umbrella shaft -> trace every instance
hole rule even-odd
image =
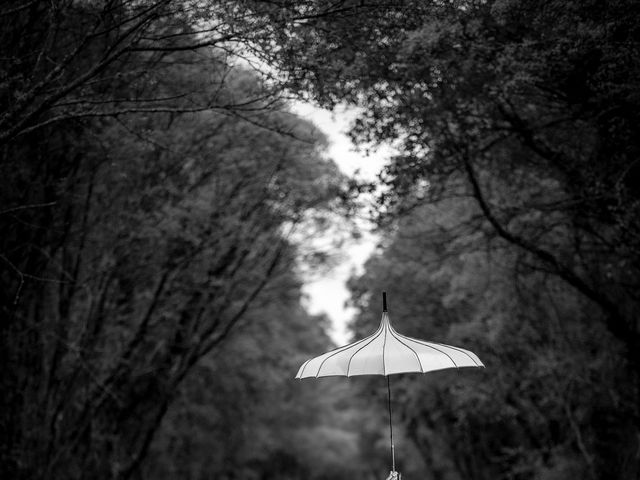
[[[390,379],[388,374],[387,376],[388,398],[389,421],[390,437],[391,450],[392,464],[392,471],[396,472],[395,471],[395,452],[393,439],[392,416],[391,400],[391,396]]]

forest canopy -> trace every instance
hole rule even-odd
[[[42,2],[11,0],[0,6],[0,276],[1,347],[0,462],[2,478],[381,478],[387,469],[384,400],[378,380],[290,382],[300,362],[331,347],[326,318],[311,315],[302,307],[304,236],[321,234],[331,217],[351,215],[360,198],[377,195],[374,211],[380,246],[349,285],[357,314],[350,327],[355,338],[371,332],[379,318],[379,292],[389,291],[391,320],[404,334],[472,348],[489,368],[474,374],[451,372],[398,379],[399,465],[407,478],[490,479],[636,478],[640,473],[640,223],[640,136],[640,5],[634,1],[382,1],[378,0],[230,1],[119,0]],[[292,113],[290,99],[358,108],[350,137],[364,149],[390,141],[398,150],[373,184],[347,178],[326,154],[327,139],[315,126]]]

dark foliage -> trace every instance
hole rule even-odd
[[[152,0],[67,2],[8,1],[0,9],[0,347],[3,369],[0,386],[0,462],[3,478],[373,478],[386,469],[385,412],[379,382],[289,383],[299,361],[330,347],[320,319],[311,317],[300,307],[301,287],[296,265],[300,252],[290,233],[320,227],[345,193],[344,180],[322,153],[324,140],[316,129],[288,112],[284,92],[311,97],[328,107],[344,102],[362,108],[351,135],[363,145],[392,140],[400,152],[380,175],[381,187],[352,184],[353,192],[381,191],[377,207],[382,243],[363,274],[350,282],[358,312],[353,332],[364,335],[377,323],[378,292],[388,290],[392,320],[405,334],[468,346],[489,366],[486,372],[448,372],[396,380],[400,469],[409,477],[493,479],[637,478],[640,471],[640,347],[639,152],[640,6],[634,1],[339,1],[215,2]],[[260,76],[248,68],[255,60],[270,65]]]
[[[330,345],[319,318],[310,317],[300,306],[301,289],[292,232],[336,204],[343,180],[332,162],[323,157],[324,138],[313,126],[292,115],[274,87],[238,62],[228,45],[244,34],[220,19],[230,5],[195,2],[8,2],[0,12],[3,60],[0,83],[1,200],[0,215],[1,347],[2,353],[0,475],[4,478],[141,478],[145,476],[193,478],[216,476],[320,478],[345,459],[341,451],[317,459],[310,442],[342,437],[345,449],[355,445],[354,426],[339,422],[334,404],[311,395],[303,405],[293,399],[303,390],[289,381],[302,358]],[[318,428],[316,439],[304,433]],[[293,447],[285,440],[300,437]]]

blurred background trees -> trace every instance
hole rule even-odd
[[[472,348],[489,368],[481,374],[445,372],[396,380],[400,470],[408,477],[493,479],[636,478],[640,473],[640,381],[638,155],[639,8],[637,2],[473,1],[387,3],[379,1],[213,2],[153,0],[65,2],[9,1],[0,8],[0,289],[2,377],[0,415],[2,476],[9,478],[376,478],[387,469],[386,420],[380,382],[289,382],[301,361],[330,347],[323,318],[311,316],[302,309],[297,234],[322,225],[327,212],[339,212],[348,196],[376,190],[380,245],[363,273],[349,282],[359,314],[352,325],[355,336],[365,335],[378,321],[379,291],[389,291],[391,319],[403,333]],[[363,146],[392,140],[400,152],[380,175],[381,187],[349,183],[322,151],[327,141],[314,126],[292,115],[286,99],[297,94],[330,107],[342,102],[361,108],[351,136]]]

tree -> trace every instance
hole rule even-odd
[[[84,476],[126,478],[136,474],[182,380],[200,360],[225,342],[232,330],[245,321],[248,309],[264,295],[265,288],[295,268],[295,249],[288,235],[311,212],[328,208],[337,196],[342,181],[335,166],[321,156],[323,139],[316,129],[291,115],[282,104],[269,112],[265,103],[245,119],[207,111],[99,120],[73,132],[58,131],[59,123],[47,126],[48,138],[39,137],[35,150],[54,151],[54,145],[61,145],[60,161],[45,164],[45,175],[35,164],[19,163],[26,177],[42,182],[42,191],[55,199],[55,207],[12,210],[9,225],[12,235],[4,239],[5,262],[15,268],[4,277],[6,301],[15,304],[3,330],[3,354],[14,368],[3,376],[3,425],[7,441],[3,448],[3,469],[14,478],[55,478]],[[186,69],[177,61],[162,69],[167,94],[181,92],[185,85],[221,72],[207,67]],[[246,98],[259,88],[260,81],[245,69],[224,72],[225,89],[217,94]],[[14,143],[12,152],[32,150],[32,146]],[[43,219],[38,228],[24,221]],[[26,194],[32,199],[38,192],[34,187]],[[25,276],[24,271],[38,271],[38,275]]]
[[[392,211],[391,218],[416,205],[448,196],[447,178],[465,175],[468,193],[474,197],[495,233],[513,245],[534,255],[540,268],[555,274],[607,314],[603,317],[610,331],[626,344],[631,361],[638,369],[639,334],[634,314],[638,309],[637,289],[638,281],[636,163],[638,140],[633,131],[636,119],[637,33],[638,8],[634,2],[588,3],[460,1],[352,4],[348,15],[320,16],[293,25],[269,58],[290,75],[291,88],[309,91],[328,107],[342,100],[364,107],[361,119],[355,124],[353,136],[362,141],[400,140],[401,153],[386,170],[383,179],[389,187],[382,199],[383,211]],[[534,202],[524,203],[515,195],[493,198],[492,183],[513,174],[528,188],[545,190]],[[555,214],[566,232],[562,242],[546,242],[553,234],[542,220]],[[312,5],[320,11],[321,2]]]
[[[2,23],[3,75],[0,92],[3,114],[0,120],[0,142],[5,143],[48,125],[64,120],[144,113],[216,110],[225,111],[255,107],[256,103],[274,94],[264,89],[257,97],[236,99],[227,96],[222,102],[217,94],[225,87],[222,72],[207,83],[207,89],[182,81],[183,90],[168,95],[160,90],[144,88],[154,81],[161,83],[164,67],[176,60],[176,53],[198,51],[207,58],[213,47],[217,47],[216,57],[209,59],[221,66],[220,56],[227,57],[246,32],[235,30],[221,16],[234,6],[219,1],[204,5],[200,2],[159,0],[133,1],[78,2],[67,1],[53,3],[14,1],[7,3],[0,15]],[[208,91],[208,98],[193,99],[193,94],[202,94]],[[261,29],[255,21],[250,27],[256,31]]]
[[[616,478],[637,476],[638,464],[634,457],[636,427],[628,421],[636,412],[635,394],[620,343],[596,320],[588,302],[556,277],[531,268],[534,258],[514,251],[502,238],[489,238],[469,220],[478,215],[471,199],[457,199],[414,209],[387,238],[377,256],[370,259],[362,276],[350,280],[354,301],[360,312],[354,325],[356,332],[370,331],[379,320],[373,313],[371,291],[389,291],[391,319],[397,328],[408,335],[472,349],[487,366],[486,372],[438,372],[423,376],[404,376],[393,379],[396,417],[403,426],[405,440],[400,450],[421,456],[424,465],[416,465],[406,453],[398,458],[399,471],[448,479],[469,478]]]
[[[276,78],[250,72],[251,58],[242,59],[242,52],[269,33],[274,24],[259,11],[249,13],[233,2],[156,1],[58,2],[8,2],[0,11],[3,65],[0,72],[1,218],[3,235],[0,245],[3,365],[12,365],[2,375],[2,472],[13,478],[103,477],[125,478],[143,474],[142,463],[184,380],[195,367],[222,368],[211,358],[236,330],[256,320],[255,305],[266,305],[273,285],[292,275],[297,254],[290,232],[333,205],[343,182],[335,167],[321,155],[323,140],[314,127],[289,114]],[[259,458],[263,470],[274,460]]]
[[[363,474],[364,467],[359,452],[357,427],[363,410],[356,410],[347,385],[342,382],[303,382],[292,380],[296,370],[304,360],[318,351],[328,348],[330,343],[324,330],[326,320],[311,319],[300,305],[300,284],[293,278],[281,278],[278,282],[272,283],[263,297],[251,307],[245,326],[233,332],[230,339],[213,354],[204,358],[185,380],[175,401],[168,412],[145,467],[145,476],[156,478],[201,478],[214,476],[218,478],[351,478]]]

